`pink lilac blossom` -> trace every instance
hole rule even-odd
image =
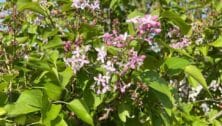
[[[94,84],[91,88],[96,89],[96,93],[99,94],[103,94],[111,90],[111,88],[109,84],[110,76],[108,74],[104,75],[100,74],[96,77],[94,77],[95,82],[95,86]]]
[[[126,85],[122,85],[120,88],[120,92],[122,93],[125,93],[127,88],[129,88],[131,85],[131,83],[130,83]]]
[[[130,59],[126,65],[128,68],[135,69],[143,64],[143,62],[146,57],[145,55],[138,56],[138,53],[136,51],[132,50],[130,51],[131,55],[130,53],[130,58],[128,59]]]
[[[80,48],[81,47],[76,47],[76,50],[71,53],[73,54],[71,58],[64,59],[65,63],[72,68],[73,72],[76,73],[78,72],[76,71],[79,71],[85,64],[89,64],[89,61],[87,59],[86,54],[90,47],[91,46],[87,46]]]
[[[114,32],[112,34],[108,33],[105,33],[103,36],[103,41],[109,46],[114,46],[120,48],[124,47],[125,46],[126,46],[125,42],[129,36],[128,35],[127,33],[123,34],[119,34],[119,36],[116,31],[112,31]]]
[[[139,36],[139,37],[143,37],[145,38],[144,40],[148,42],[152,41],[153,37],[161,32],[161,27],[160,29],[161,25],[160,22],[158,20],[158,16],[145,15],[144,17],[137,17],[130,19],[127,20],[127,22],[129,22],[133,23],[137,25],[137,32]],[[149,35],[146,34],[149,33]]]
[[[102,62],[103,63],[104,63],[107,55],[107,53],[104,46],[100,47],[102,48],[96,48],[94,49],[98,52],[97,56],[97,60]]]
[[[170,46],[173,48],[177,49],[181,49],[186,47],[190,45],[190,41],[186,38],[182,38],[182,40],[176,43],[171,44]]]
[[[70,41],[66,41],[65,43],[64,41],[64,46],[63,47],[66,52],[70,51],[71,49],[71,42]]]

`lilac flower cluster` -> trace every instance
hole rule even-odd
[[[131,83],[129,83],[127,84],[121,85],[120,87],[120,91],[121,93],[125,93],[126,92],[126,88],[127,90],[131,85]]]
[[[102,67],[106,69],[104,70],[108,71],[106,72],[110,74],[115,72],[116,70],[114,66],[114,63],[111,61],[107,61],[106,64],[105,63]]]
[[[109,83],[111,77],[109,77],[111,76],[107,74],[105,75],[100,74],[96,77],[94,77],[94,79],[96,83],[94,86],[93,84],[91,88],[94,89],[96,89],[96,93],[99,94],[103,94],[111,90],[111,87]]]
[[[137,25],[137,30],[139,37],[141,37],[145,38],[144,40],[148,42],[152,42],[153,37],[161,32],[161,28],[160,28],[161,26],[159,21],[158,20],[158,16],[145,15],[144,17],[137,17],[130,19],[127,20],[127,22],[129,22],[133,23]]]
[[[112,75],[116,70],[114,66],[114,63],[113,62],[109,60],[107,62],[107,53],[105,47],[106,46],[102,46],[99,48],[95,48],[95,49],[97,52],[97,61],[99,61],[103,64],[101,66],[106,70],[105,73],[105,75],[100,74],[99,73],[97,77],[94,77],[95,83],[91,88],[96,91],[97,94],[103,94],[109,91],[111,91],[111,86],[109,82]]]
[[[127,33],[123,34],[119,34],[119,36],[116,31],[112,31],[114,32],[112,34],[108,33],[105,33],[103,36],[103,41],[109,46],[114,46],[120,48],[121,48],[127,45],[126,44],[125,42],[129,36],[128,35]]]
[[[97,0],[96,0],[91,3],[90,4],[89,0],[73,0],[73,2],[71,6],[77,9],[82,9],[82,10],[86,8],[88,8],[92,10],[96,10],[100,9],[99,1]]]
[[[143,64],[143,62],[146,57],[147,56],[143,55],[139,56],[137,52],[132,49],[130,52],[130,57],[128,63],[126,65],[127,68],[135,69]]]
[[[179,27],[175,26],[172,28],[170,28],[169,32],[167,34],[168,37],[171,38],[180,37],[180,31]]]
[[[72,57],[70,58],[64,59],[65,63],[72,68],[73,72],[75,73],[81,69],[85,64],[89,64],[89,61],[87,60],[86,53],[89,51],[90,47],[91,46],[82,46],[84,47],[79,48],[81,47],[76,47],[76,48],[72,53]]]
[[[181,49],[186,47],[190,45],[190,41],[186,38],[182,38],[181,41],[180,41],[176,43],[172,43],[170,46],[173,48],[177,49]]]

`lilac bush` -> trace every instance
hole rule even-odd
[[[221,2],[217,0],[208,1],[174,0],[163,0],[159,1],[151,0],[38,0],[15,0],[0,3],[0,99],[0,125],[11,125],[76,126],[159,126],[178,126],[182,125],[201,126],[220,126],[222,122],[222,75],[221,42],[222,38],[221,31]]]

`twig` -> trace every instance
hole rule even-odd
[[[216,115],[209,119],[211,121],[212,121],[217,118],[221,116],[222,116],[222,109],[221,111],[216,114]]]

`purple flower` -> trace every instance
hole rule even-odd
[[[88,1],[84,0],[73,0],[73,2],[71,6],[75,8],[79,9],[82,8],[80,9],[84,9],[89,5]]]
[[[152,40],[150,36],[150,34],[151,34],[153,38],[153,35],[152,34],[154,34],[154,36],[158,34],[161,32],[161,27],[160,29],[161,25],[160,22],[158,20],[158,16],[145,15],[144,17],[137,17],[130,19],[127,20],[127,22],[130,22],[136,24],[137,28],[137,32],[140,38],[141,38],[145,37],[147,42],[148,38],[150,40]]]
[[[107,61],[107,63],[103,66],[106,70],[108,73],[112,73],[116,71],[116,68],[115,70],[113,62],[109,61]]]
[[[105,33],[103,36],[103,41],[109,46],[114,46],[120,48],[124,47],[126,44],[125,43],[128,37],[129,37],[127,33],[123,34],[119,34],[119,36],[116,31],[112,31],[114,32],[112,34],[108,33]]]
[[[100,5],[98,0],[97,0],[95,1],[90,5],[90,9],[95,10],[99,10],[101,8],[99,7]]]
[[[97,91],[95,92],[98,94],[102,94],[106,93],[106,92],[111,90],[109,83],[110,78],[111,77],[107,74],[103,76],[104,75],[100,74],[96,77],[94,77],[95,82],[95,86],[94,84],[91,88]]]
[[[138,67],[142,65],[144,60],[146,57],[145,55],[138,56],[137,52],[133,50],[131,50],[131,55],[129,59],[130,59],[126,65],[127,67],[132,69],[136,69],[136,67]]]
[[[81,47],[76,47],[76,49],[71,53],[73,54],[71,58],[64,59],[65,63],[72,68],[73,72],[76,73],[78,72],[76,71],[79,71],[85,64],[89,64],[89,61],[87,59],[86,54],[90,47],[88,46],[87,46],[80,48]]]
[[[130,87],[131,85],[131,83],[130,83],[126,85],[122,85],[120,88],[120,92],[122,93],[125,93],[126,89]]]
[[[66,52],[71,50],[71,42],[70,41],[66,41],[64,44],[64,49]]]
[[[176,43],[171,44],[170,46],[173,48],[177,49],[181,49],[186,47],[190,45],[190,41],[186,38],[182,38],[181,41],[180,41]]]

